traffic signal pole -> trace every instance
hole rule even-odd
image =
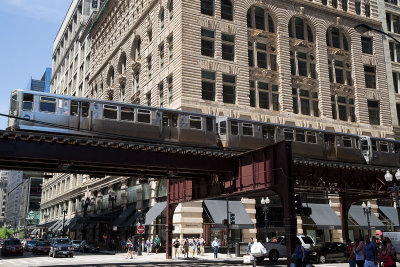
[[[230,220],[229,205],[229,201],[227,198],[226,202],[227,200],[227,230],[226,228],[227,234],[227,256],[230,257]]]

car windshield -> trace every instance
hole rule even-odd
[[[20,245],[20,243],[21,245],[20,240],[8,240],[7,243],[7,245]]]
[[[40,246],[50,246],[50,243],[48,242],[39,242],[35,245]]]
[[[280,243],[284,237],[277,237],[279,238],[275,238],[269,239],[269,243]]]
[[[37,242],[35,241],[29,241],[26,243],[31,244],[35,244]]]
[[[55,244],[68,244],[71,242],[67,239],[57,239],[59,240],[55,240],[54,243]]]
[[[314,243],[312,239],[313,238],[311,238],[308,236],[305,236],[301,237],[305,244],[309,244],[313,245]]]

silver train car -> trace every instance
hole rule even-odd
[[[393,140],[377,138],[276,124],[174,110],[107,101],[29,91],[14,90],[11,96],[10,113],[8,128],[12,130],[42,131],[83,135],[98,136],[109,134],[128,139],[137,139],[151,141],[167,142],[242,150],[261,148],[280,141],[293,141],[293,157],[389,166],[400,166],[399,150],[400,142]]]

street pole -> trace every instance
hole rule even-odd
[[[67,212],[67,210],[63,209],[62,211],[63,215],[62,230],[63,236],[65,236],[65,215]]]
[[[230,257],[230,217],[229,206],[229,202],[228,198],[226,199],[227,205],[227,226],[226,230],[227,234],[227,256]]]
[[[388,186],[388,190],[389,192],[394,194],[396,207],[398,220],[400,227],[400,211],[399,194],[400,186],[398,185],[400,182],[400,170],[399,168],[395,174],[395,178],[397,179],[393,179],[393,175],[387,170],[385,175],[384,176],[385,179],[388,184],[389,185],[391,184],[392,186]]]
[[[371,236],[370,219],[370,215],[372,214],[371,209],[371,205],[369,201],[368,200],[366,205],[364,201],[362,204],[362,207],[364,212],[364,216],[365,215],[367,216],[368,232],[368,237],[370,240]]]

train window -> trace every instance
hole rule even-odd
[[[297,130],[296,133],[296,141],[299,142],[305,142],[305,136],[304,131]]]
[[[202,125],[201,118],[200,116],[189,116],[189,123],[190,129],[197,129],[201,130],[202,129]]]
[[[316,134],[317,133],[308,131],[306,133],[307,138],[307,142],[310,143],[316,144],[317,143],[317,139]]]
[[[249,123],[243,123],[242,125],[243,131],[243,135],[248,136],[253,136],[253,124]]]
[[[121,107],[121,113],[120,115],[121,121],[134,121],[135,118],[134,109],[135,108]]]
[[[238,135],[238,122],[236,121],[231,121],[231,134],[234,135]]]
[[[262,126],[262,133],[263,139],[267,139],[268,137],[268,130],[267,126]]]
[[[116,120],[117,118],[117,106],[105,105],[103,107],[103,118]]]
[[[214,123],[213,122],[213,118],[209,117],[206,117],[206,130],[209,131],[213,132],[214,131],[213,127]]]
[[[343,147],[350,148],[352,147],[352,142],[351,137],[342,136],[344,137],[342,137],[343,143]]]
[[[274,142],[275,140],[275,127],[267,127],[268,131],[268,137],[270,141]]]
[[[290,129],[284,129],[284,139],[288,141],[294,141],[294,130]]]
[[[47,97],[41,96],[40,98],[39,111],[44,112],[55,113],[56,111],[56,102],[57,102],[56,98],[51,97]]]
[[[162,125],[167,127],[168,125],[169,127],[169,113],[163,113],[162,118]]]
[[[88,117],[89,113],[89,111],[90,103],[86,102],[82,102],[81,105],[82,106],[81,111],[81,116],[84,117]]]
[[[388,143],[386,142],[381,141],[379,142],[380,144],[380,151],[383,152],[389,152],[389,150]]]
[[[367,139],[362,139],[361,142],[361,148],[364,152],[365,151],[369,150],[368,141]]]
[[[26,111],[31,111],[33,108],[33,100],[34,98],[32,94],[24,94],[23,97],[23,110]]]
[[[371,140],[372,149],[373,151],[377,151],[377,141],[375,140]]]
[[[71,101],[70,114],[72,116],[78,116],[78,102],[76,101]]]
[[[178,114],[173,114],[172,113],[171,118],[172,127],[177,127],[178,125]]]
[[[138,122],[145,123],[151,123],[151,112],[149,110],[139,109],[138,112]]]
[[[220,134],[226,134],[226,121],[222,121],[221,123],[220,121]]]
[[[326,144],[333,145],[334,143],[334,135],[328,134],[324,134],[324,143]]]

